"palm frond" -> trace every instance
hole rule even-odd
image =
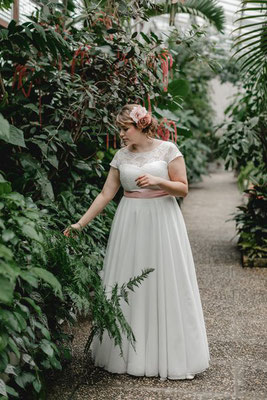
[[[223,33],[225,18],[223,7],[219,6],[215,0],[189,0],[184,4],[179,3],[169,4],[169,2],[155,4],[146,14],[150,17],[166,14],[170,14],[170,25],[174,25],[175,15],[178,14],[185,13],[193,16],[197,16],[202,18],[206,20],[215,27],[218,31]]]
[[[267,24],[266,20],[267,12],[267,0],[254,0],[250,1],[244,0],[242,3],[242,8],[237,11],[242,13],[241,17],[235,20],[235,23],[246,21],[252,21],[258,18],[262,19],[259,22],[246,24],[235,29],[232,33],[239,30],[240,34],[236,37],[232,48],[238,48],[232,56],[235,57],[238,53],[237,62],[242,60],[240,70],[246,72],[249,68],[251,73],[251,67],[256,75],[266,74],[267,66]],[[256,11],[256,14],[246,15],[246,12]],[[252,8],[249,3],[256,4]],[[258,29],[252,29],[257,25]]]

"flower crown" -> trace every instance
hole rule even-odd
[[[137,125],[137,126],[139,129],[143,129],[147,127],[151,122],[152,118],[150,113],[148,113],[145,107],[142,107],[140,105],[133,107],[133,108],[130,114],[129,113],[130,116]]]

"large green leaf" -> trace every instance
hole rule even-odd
[[[43,238],[42,239],[42,234],[41,236],[39,232],[38,234],[34,227],[28,224],[26,224],[22,226],[21,229],[23,233],[24,234],[28,237],[39,242],[42,242]]]
[[[34,273],[35,277],[36,276],[48,283],[55,291],[61,298],[63,297],[61,285],[60,283],[54,275],[50,272],[42,268],[39,268],[35,267],[30,270]]]
[[[0,276],[0,303],[9,304],[11,304],[13,300],[13,295],[15,286],[15,282],[13,279],[12,281],[5,276],[4,277],[1,273]]]
[[[10,127],[10,137],[8,141],[10,143],[19,146],[24,147],[26,148],[23,131],[19,129],[12,125]]]
[[[173,79],[168,86],[168,92],[172,94],[173,96],[177,96],[186,97],[188,93],[190,88],[188,80],[182,79]]]

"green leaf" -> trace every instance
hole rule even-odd
[[[8,364],[4,372],[7,374],[10,374],[17,375],[15,371],[15,366],[10,364]]]
[[[25,372],[21,372],[23,373],[19,376],[16,376],[15,378],[15,382],[22,388],[24,389],[28,383],[32,383],[35,379],[35,377],[34,373]]]
[[[182,79],[173,79],[168,86],[168,90],[171,95],[176,96],[186,97],[189,92],[190,88],[188,80]]]
[[[1,262],[1,272],[0,276],[2,275],[8,278],[13,281],[14,280],[16,279],[20,272],[20,270],[14,262],[6,263],[8,262]]]
[[[13,351],[19,360],[20,357],[20,353],[18,348],[16,344],[12,338],[10,336],[8,339],[8,344],[12,351]]]
[[[61,285],[60,283],[54,275],[50,272],[42,268],[33,267],[31,270],[35,275],[49,284],[61,298],[62,296],[63,298]]]
[[[17,24],[15,20],[12,19],[9,24],[8,27],[9,33],[15,33],[16,29],[16,24]],[[9,0],[10,5],[11,3],[11,1]]]
[[[18,392],[17,392],[10,386],[6,385],[6,389],[7,393],[17,398],[19,398],[19,396]]]
[[[14,314],[17,320],[22,331],[26,329],[27,325],[27,322],[26,321],[20,313],[16,312],[14,312]]]
[[[28,297],[24,297],[20,300],[23,300],[29,303],[36,312],[40,315],[42,314],[41,308],[34,302],[34,300]],[[34,278],[36,282],[37,282],[35,278]]]
[[[12,192],[4,195],[4,198],[9,200],[15,204],[16,204],[17,207],[25,207],[25,201],[24,196],[17,192]]]
[[[46,327],[37,321],[34,322],[34,323],[36,327],[38,327],[41,331],[44,336],[47,340],[51,340],[51,336],[49,331],[48,331]]]
[[[6,385],[4,381],[0,378],[0,394],[4,396],[7,396]]]
[[[35,366],[36,365],[33,359],[32,358],[29,354],[23,353],[22,356],[22,360],[26,363],[32,366]]]
[[[48,341],[44,339],[45,340],[42,340],[40,347],[43,351],[46,354],[50,357],[52,357],[54,354],[54,350],[49,341]]]
[[[10,125],[10,137],[8,141],[9,143],[26,148],[27,148],[25,144],[23,131],[19,129],[12,125]]]
[[[9,141],[10,137],[10,126],[8,121],[4,118],[2,114],[0,114],[0,139],[4,140],[5,141]]]
[[[4,333],[2,333],[0,337],[0,351],[2,352],[6,347],[8,343],[8,335]]]
[[[8,325],[11,328],[16,331],[20,333],[21,331],[21,329],[17,320],[12,312],[7,310],[1,309],[0,310],[0,318],[4,324]]]
[[[60,363],[56,358],[57,357],[52,357],[50,360],[51,365],[55,368],[59,370],[62,370],[62,367]]]
[[[3,303],[8,305],[12,303],[13,299],[13,295],[15,286],[15,282],[14,281],[10,281],[9,279],[2,275],[0,275],[0,303]]]
[[[35,112],[35,113],[39,115],[39,110],[35,104],[29,103],[31,104],[28,104],[24,105],[24,108],[28,108]]]
[[[58,169],[58,160],[55,154],[52,154],[48,156],[47,159],[48,162],[57,169]]]
[[[42,387],[42,385],[40,381],[36,379],[37,380],[33,381],[33,386],[36,392],[39,393]]]
[[[6,259],[7,260],[11,261],[13,260],[13,256],[14,256],[12,251],[6,246],[2,244],[0,244],[0,251],[1,257]]]
[[[38,288],[38,281],[35,276],[32,275],[32,273],[25,271],[21,271],[20,273],[20,277],[27,282],[32,286],[35,288]]]
[[[147,43],[150,44],[151,42],[151,41],[148,37],[147,35],[142,32],[140,32],[140,34]]]
[[[3,231],[2,235],[2,239],[4,242],[8,242],[9,241],[15,237],[15,235],[14,231],[10,230],[11,229],[7,229]]]
[[[10,193],[12,191],[11,184],[10,182],[6,181],[2,175],[0,173],[0,195],[4,193]]]
[[[45,32],[42,26],[37,23],[35,23],[34,26],[36,29],[40,34],[45,42],[47,41]]]
[[[36,232],[36,231],[33,226],[29,225],[30,224],[26,224],[24,225],[23,225],[21,229],[22,229],[23,234],[24,234],[30,238],[39,242],[42,242],[42,236]]]

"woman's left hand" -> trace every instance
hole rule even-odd
[[[138,187],[144,187],[158,185],[160,181],[160,178],[146,173],[146,174],[139,176],[135,181]]]

